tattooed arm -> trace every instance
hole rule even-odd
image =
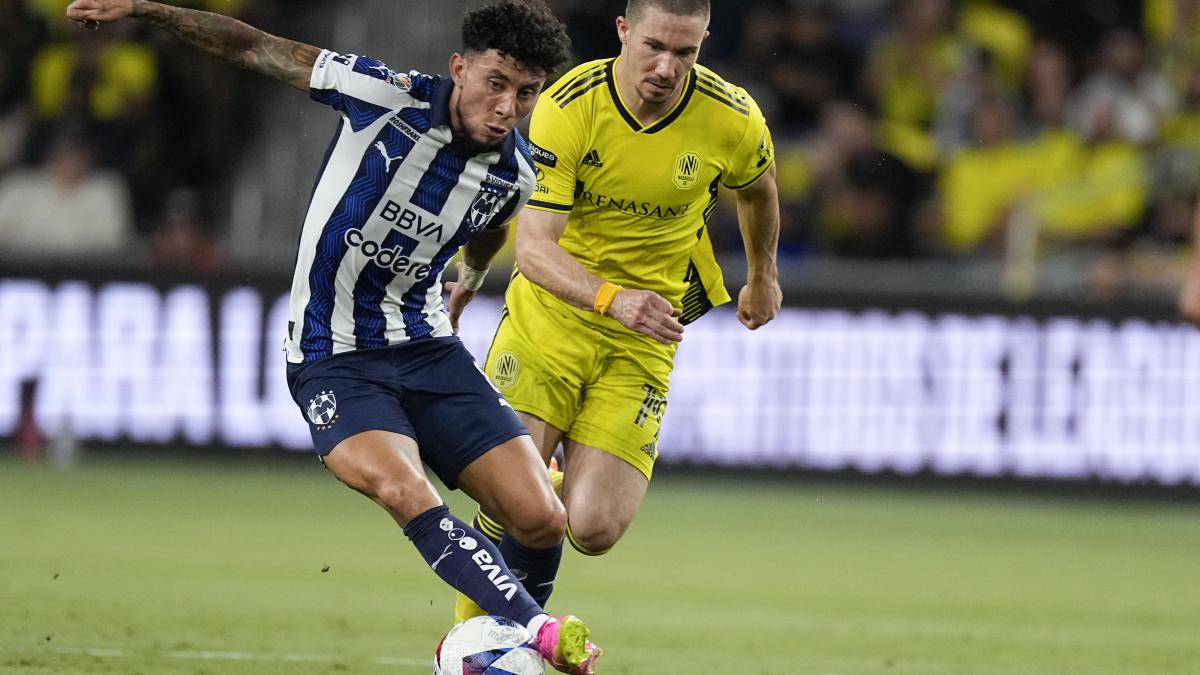
[[[267,34],[235,19],[218,14],[182,8],[145,0],[75,0],[66,8],[67,17],[90,28],[131,16],[156,24],[174,34],[191,46],[245,69],[277,79],[303,91],[307,91],[313,66],[321,51],[316,47]]]

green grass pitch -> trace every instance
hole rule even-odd
[[[1200,506],[1196,502],[1118,501],[909,486],[899,480],[882,487],[819,481],[681,477],[662,472],[626,540],[609,556],[590,560],[568,551],[552,608],[585,616],[607,653],[601,674],[941,674],[1200,673]],[[341,486],[316,463],[192,462],[105,459],[62,472],[0,456],[0,673],[195,674],[428,673],[432,648],[448,627],[453,599],[380,509]],[[460,516],[470,515],[457,492],[451,502]]]

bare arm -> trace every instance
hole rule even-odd
[[[483,230],[472,238],[463,248],[463,260],[457,264],[458,280],[443,284],[450,294],[447,303],[447,313],[453,330],[457,335],[460,316],[474,297],[477,291],[468,288],[469,283],[464,283],[465,275],[469,273],[465,268],[470,268],[477,277],[476,281],[481,284],[484,275],[478,272],[486,272],[493,258],[503,246],[507,238],[507,228],[491,230]]]
[[[560,299],[579,308],[592,309],[594,296],[604,281],[584,268],[580,263],[557,243],[565,229],[568,215],[530,209],[523,209],[520,213],[520,225],[517,230],[516,243],[517,264],[522,274]]]
[[[507,227],[498,229],[482,230],[468,241],[463,248],[463,260],[467,266],[477,270],[487,269],[494,257],[504,245],[507,239],[508,231]]]
[[[127,17],[142,19],[166,29],[191,46],[245,69],[277,79],[303,91],[308,91],[312,68],[321,51],[316,47],[271,35],[227,16],[141,0],[74,0],[66,10],[68,18],[86,25],[111,22]]]
[[[758,180],[748,187],[736,193],[738,218],[747,258],[747,280],[738,297],[738,318],[747,328],[756,329],[767,323],[776,316],[781,306],[782,294],[779,284],[776,258],[780,223],[778,195],[775,177],[776,170],[773,164]]]
[[[586,269],[557,243],[567,224],[567,215],[531,209],[522,209],[516,239],[516,254],[518,267],[524,276],[562,300],[577,307],[592,310],[597,293],[606,281]],[[683,327],[676,319],[682,312],[653,291],[637,289],[622,289],[615,296],[607,314],[628,328],[668,344],[682,340]]]
[[[1184,284],[1180,290],[1177,303],[1179,312],[1183,319],[1195,325],[1200,326],[1200,200],[1198,202],[1193,220],[1192,242],[1192,258]]]

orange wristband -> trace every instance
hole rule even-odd
[[[620,286],[609,282],[604,282],[596,293],[593,303],[593,308],[595,312],[601,315],[606,315],[618,292],[624,289]]]

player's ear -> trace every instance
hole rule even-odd
[[[467,58],[462,54],[457,52],[452,54],[449,60],[449,72],[452,79],[456,86],[461,86],[464,79],[467,63]]]
[[[622,45],[626,45],[627,43],[630,27],[628,22],[624,16],[618,16],[616,19],[616,27],[619,39]]]

